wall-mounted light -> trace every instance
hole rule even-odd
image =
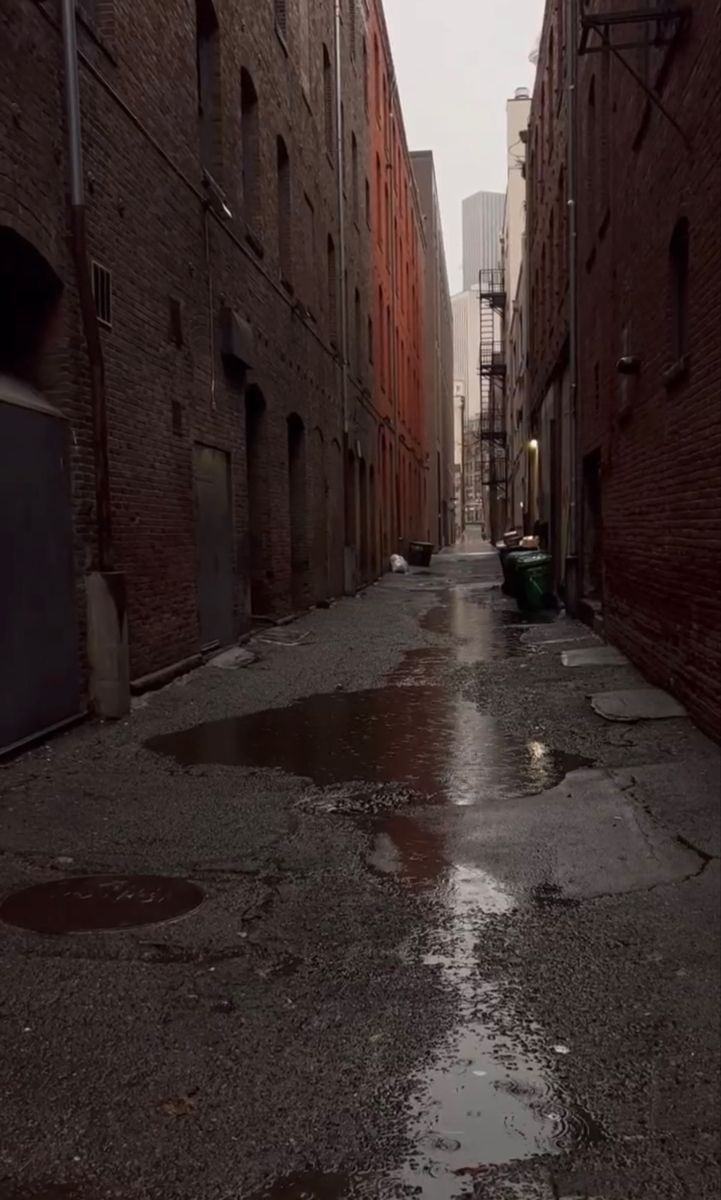
[[[616,366],[618,372],[622,374],[629,375],[638,374],[641,368],[641,361],[640,357],[632,355],[625,355],[618,360]]]
[[[539,444],[537,439],[534,438],[529,441],[528,445],[528,449],[533,452],[537,451],[539,447]]]

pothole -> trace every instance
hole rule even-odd
[[[17,928],[45,934],[61,934],[123,929],[168,921],[183,915],[198,907],[203,899],[203,892],[197,885],[185,879],[157,876],[135,876],[97,875],[56,880],[21,890],[6,897],[0,906],[0,920]]]

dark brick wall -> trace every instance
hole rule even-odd
[[[529,334],[529,401],[532,408],[537,407],[567,355],[568,330],[567,211],[566,169],[567,147],[567,121],[565,0],[547,0],[529,123],[529,142],[527,156],[527,262],[530,311]]]
[[[705,728],[721,737],[721,226],[721,111],[717,94],[721,69],[721,7],[716,0],[693,0],[691,26],[675,47],[632,50],[625,55],[689,137],[689,146],[617,61],[602,55],[583,56],[579,76],[579,133],[584,152],[579,170],[582,201],[579,207],[581,454],[600,450],[603,529],[604,605],[608,632],[656,682],[675,691]],[[674,382],[666,374],[679,356],[674,344],[670,241],[679,218],[688,219],[689,237],[687,362]],[[630,378],[618,374],[615,363],[624,353],[640,356],[640,373]]]
[[[721,737],[721,609],[719,599],[721,527],[721,230],[721,112],[718,101],[721,48],[721,7],[717,0],[693,0],[689,30],[670,50],[654,45],[622,52],[686,134],[688,144],[619,62],[606,53],[580,56],[578,86],[578,257],[579,289],[578,472],[594,453],[600,459],[601,588],[607,632],[655,682],[676,692],[705,730]],[[530,124],[528,240],[530,291],[529,403],[536,406],[565,361],[568,330],[567,216],[563,199],[567,137],[566,100],[557,83],[564,70],[557,54],[566,41],[560,0],[548,0]],[[689,237],[685,356],[680,363],[674,335],[674,292],[670,245],[675,226],[682,217],[688,221]],[[583,503],[579,547],[581,564],[590,556],[591,520]],[[639,356],[639,374],[621,376],[616,364],[623,354]],[[647,26],[626,26],[625,37],[637,42]],[[639,9],[635,0],[619,0],[615,10]],[[597,0],[587,11],[608,9]]]
[[[263,551],[263,581],[268,607],[277,614],[343,588],[343,420],[338,312],[331,314],[325,249],[330,235],[339,254],[335,141],[329,155],[324,124],[322,46],[326,45],[334,69],[333,4],[310,0],[308,74],[303,53],[300,0],[290,3],[288,36],[284,44],[273,27],[273,5],[214,0],[220,33],[218,152],[213,172],[233,216],[227,219],[208,211],[200,161],[196,85],[194,0],[104,0],[99,5],[79,5],[83,126],[90,253],[113,274],[113,323],[101,332],[106,366],[112,511],[116,564],[127,573],[132,676],[145,674],[197,651],[199,643],[192,466],[195,443],[210,445],[230,455],[234,534],[234,629],[240,633],[250,616],[250,561],[245,434],[245,389],[254,384],[266,403],[263,523],[254,533]],[[88,375],[68,243],[61,45],[57,4],[20,0],[0,14],[0,220],[27,238],[52,264],[65,284],[53,392],[70,418],[78,578],[80,582],[94,555],[94,483]],[[378,435],[373,369],[365,349],[353,345],[355,290],[359,292],[363,333],[371,307],[368,229],[353,212],[350,142],[354,135],[361,164],[369,159],[361,50],[362,8],[359,4],[354,46],[346,2],[342,38],[344,104],[346,247],[350,333],[347,436],[375,472]],[[251,73],[259,103],[259,211],[249,242],[241,175],[240,68]],[[286,418],[295,412],[305,428],[305,513],[301,550],[302,578],[292,580]],[[251,324],[255,339],[254,368],[243,378],[227,373],[220,355],[220,316],[226,305]],[[276,137],[288,147],[291,176],[290,261],[280,278],[276,196]],[[170,304],[180,301],[181,339],[171,327]],[[314,209],[314,249],[309,243],[307,196]]]

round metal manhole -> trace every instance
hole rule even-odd
[[[68,878],[34,886],[10,895],[0,905],[0,919],[7,924],[30,931],[48,934],[60,934],[122,929],[167,921],[191,911],[200,905],[204,894],[197,885],[179,877],[98,875],[85,877]]]

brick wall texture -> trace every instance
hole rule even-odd
[[[248,627],[252,609],[279,615],[370,579],[397,538],[418,536],[426,467],[420,358],[422,228],[379,4],[343,0],[341,42],[344,264],[339,219],[334,4],[326,0],[239,2],[235,0],[79,0],[80,81],[89,251],[112,276],[112,324],[101,329],[107,392],[109,469],[115,566],[127,575],[131,676],[137,678],[196,653],[203,643],[198,467],[203,448],[211,448],[228,473],[232,595],[228,629],[234,637]],[[83,577],[97,556],[90,381],[68,236],[68,166],[59,3],[19,0],[0,12],[0,228],[22,238],[49,263],[64,285],[45,367],[45,386],[70,420],[72,485],[79,612],[84,610]],[[375,159],[385,122],[391,130],[390,151],[384,161],[397,215],[386,240],[386,215],[373,202]],[[230,311],[252,330],[251,364],[243,370],[223,357],[223,316]],[[379,279],[393,305],[392,342],[402,348],[392,376],[382,373],[377,341],[383,321],[376,311]],[[377,35],[388,96],[375,111],[371,53]],[[342,386],[341,355],[347,350],[347,384]],[[199,67],[196,51],[198,28],[204,33]]]
[[[604,619],[608,634],[656,683],[677,693],[703,728],[721,737],[721,105],[721,5],[715,0],[691,0],[689,25],[668,45],[658,44],[670,27],[641,23],[613,31],[613,39],[638,42],[650,33],[649,45],[618,51],[651,92],[650,96],[613,53],[580,55],[578,76],[578,470],[582,480],[590,462],[600,463],[600,561]],[[565,31],[561,4],[548,1],[530,127],[532,159],[529,171],[532,390],[539,394],[563,357],[568,331],[568,278],[565,264],[564,163],[568,126],[563,92]],[[588,557],[591,519],[583,502],[581,558]],[[616,369],[622,355],[638,358],[638,372],[625,376]],[[617,0],[614,10],[639,10],[637,0]],[[609,6],[592,1],[586,12],[605,11]]]

